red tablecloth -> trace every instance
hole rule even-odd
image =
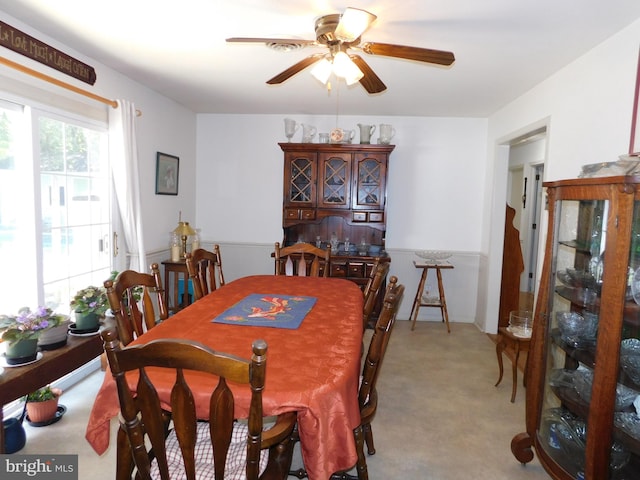
[[[291,277],[265,275],[240,278],[206,296],[152,329],[135,342],[143,342],[161,338],[185,338],[201,342],[215,349],[247,358],[251,357],[251,342],[260,337],[268,343],[266,384],[263,396],[264,415],[275,415],[289,411],[297,411],[303,459],[310,479],[325,480],[334,472],[351,468],[357,462],[353,432],[360,422],[357,395],[361,350],[363,297],[359,288],[350,281],[332,278]],[[275,328],[212,323],[214,317],[252,293],[313,296],[318,300],[297,330]],[[119,413],[117,394],[111,374],[107,374],[93,406],[86,432],[86,438],[97,453],[102,454],[109,446],[110,420]],[[247,418],[249,405],[249,389],[236,389],[236,417]],[[198,416],[208,418],[208,399],[213,386],[204,381],[197,403]]]

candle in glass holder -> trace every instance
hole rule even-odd
[[[171,237],[170,251],[171,257],[171,261],[175,262],[180,260],[181,255],[181,251],[180,238],[176,234],[172,234]]]
[[[192,236],[191,251],[193,252],[196,250],[200,248],[200,242],[199,229],[195,229],[196,233]]]

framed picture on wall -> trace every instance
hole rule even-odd
[[[640,49],[639,51],[638,62],[633,109],[630,143],[629,148],[629,154],[635,156],[640,156],[640,105],[639,107],[640,99]]]
[[[178,195],[179,162],[179,158],[175,156],[159,152],[157,152],[156,169],[156,186],[155,193],[165,195]]]

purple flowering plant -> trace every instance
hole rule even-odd
[[[19,340],[37,339],[40,333],[45,330],[56,326],[62,323],[67,317],[64,315],[54,313],[50,308],[39,306],[34,312],[28,307],[24,307],[19,310],[17,315],[0,315],[0,341],[15,342]]]
[[[70,303],[71,310],[83,315],[91,313],[95,313],[99,316],[103,316],[108,308],[108,300],[106,294],[106,290],[102,287],[90,286],[78,291]]]

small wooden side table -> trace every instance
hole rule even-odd
[[[161,262],[164,267],[164,277],[165,301],[167,308],[170,313],[175,313],[190,304],[190,297],[188,291],[189,277],[185,259],[176,261],[168,260]],[[179,284],[182,279],[183,291],[182,298],[180,298],[180,291]]]
[[[499,377],[495,386],[499,385],[503,376],[503,365],[502,356],[503,352],[512,362],[512,371],[513,383],[512,388],[511,403],[514,403],[517,389],[517,375],[520,353],[528,353],[531,340],[531,337],[522,337],[514,335],[507,327],[499,327],[499,333],[496,346],[496,352],[498,360],[499,372]],[[526,386],[526,374],[528,359],[526,360],[523,375],[523,386]]]
[[[412,308],[411,312],[412,324],[411,330],[415,330],[416,321],[420,307],[436,307],[441,309],[442,322],[446,323],[448,333],[450,333],[450,329],[445,294],[442,280],[441,269],[454,269],[453,265],[447,262],[439,263],[424,263],[413,260],[414,266],[422,269],[421,277]],[[423,293],[429,269],[434,269],[436,272],[438,287],[439,298],[423,298]]]

